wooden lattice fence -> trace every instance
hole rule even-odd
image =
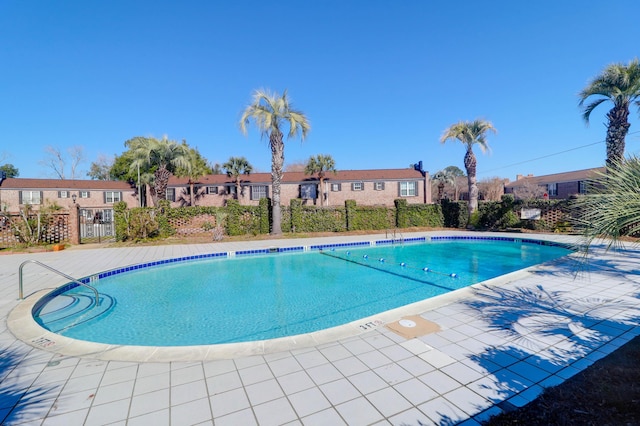
[[[70,239],[71,228],[69,223],[70,216],[68,212],[50,214],[45,222],[41,223],[41,234],[40,243],[53,244],[69,241]],[[10,224],[10,221],[21,226],[25,219],[19,214],[7,214],[9,215],[0,217],[0,247],[6,248],[10,247],[14,247],[20,244],[19,240],[14,229]],[[37,222],[37,216],[34,214],[30,214],[27,219]]]

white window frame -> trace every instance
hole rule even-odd
[[[209,194],[218,194],[218,186],[207,186],[206,189],[206,193]]]
[[[252,185],[251,188],[251,195],[250,193],[251,200],[259,200],[263,198],[268,198],[268,186],[266,185]]]
[[[557,183],[551,183],[547,185],[547,192],[550,197],[553,196],[557,196],[558,192],[557,187]]]
[[[176,188],[167,188],[166,191],[166,200],[171,202],[175,202],[176,200]]]
[[[90,198],[90,191],[79,191],[79,198]]]
[[[70,196],[69,191],[65,190],[62,190],[58,192],[58,198],[70,198]]]
[[[29,190],[21,190],[21,203],[25,205],[27,204],[32,205],[37,205],[42,204],[42,195],[41,191]]]
[[[351,186],[352,186],[352,191],[364,191],[364,183],[362,182],[353,182]]]
[[[579,181],[579,194],[586,194],[588,186],[586,181]]]
[[[331,183],[331,191],[334,192],[340,192],[341,190],[341,184],[339,183]]]
[[[109,204],[118,202],[122,201],[122,193],[119,191],[105,191],[104,194],[105,199],[105,203]]]
[[[398,194],[402,197],[410,197],[417,196],[418,194],[418,182],[416,181],[404,181],[400,182],[400,194]]]
[[[383,191],[385,188],[385,182],[374,182],[374,190],[379,191]]]

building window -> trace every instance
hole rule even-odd
[[[90,192],[88,191],[79,191],[79,198],[90,198]]]
[[[176,189],[174,188],[167,188],[166,191],[166,197],[167,201],[174,202],[175,200]]]
[[[403,182],[399,182],[399,195],[402,197],[406,197],[417,196],[417,188],[418,186],[416,181],[407,181]]]
[[[586,194],[587,192],[587,182],[585,181],[579,181],[579,193],[582,194]]]
[[[70,197],[69,192],[70,191],[64,190],[60,190],[62,191],[58,191],[58,198],[68,198]]]
[[[316,185],[314,184],[304,184],[300,185],[300,198],[303,199],[315,199],[316,197]]]
[[[206,188],[206,193],[209,194],[218,194],[218,187],[216,186],[209,186],[207,187]]]
[[[237,193],[237,189],[235,185],[226,185],[225,188],[225,193],[228,195],[234,195]]]
[[[42,192],[40,191],[21,191],[20,194],[20,204],[28,204],[32,205],[41,204],[42,200]]]
[[[385,189],[385,183],[383,182],[374,182],[374,190],[379,191],[381,191]]]
[[[122,201],[122,193],[118,191],[105,191],[104,194],[104,202],[107,203],[115,203],[121,201]]]
[[[364,190],[364,186],[363,182],[353,182],[352,185],[352,191],[362,191]]]
[[[547,184],[547,192],[549,196],[557,196],[557,183]]]
[[[331,191],[334,192],[340,192],[341,190],[341,184],[339,183],[332,183],[331,186]]]
[[[265,185],[257,185],[255,186],[251,186],[251,200],[259,200],[263,198],[267,198],[268,196],[268,187]]]

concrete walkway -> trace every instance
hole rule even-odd
[[[544,387],[560,383],[637,336],[640,317],[640,251],[629,249],[614,254],[596,250],[585,272],[575,275],[576,261],[570,257],[433,299],[420,313],[422,317],[439,325],[442,330],[418,338],[404,339],[384,326],[317,345],[232,358],[194,361],[143,362],[100,359],[59,354],[45,339],[18,340],[7,326],[7,318],[15,308],[34,301],[35,295],[18,302],[18,265],[32,258],[75,277],[83,277],[114,268],[161,259],[224,251],[350,241],[367,241],[385,238],[379,235],[188,245],[90,249],[76,248],[59,252],[0,255],[0,410],[0,423],[34,425],[291,425],[384,425],[477,424],[504,409],[524,405],[540,394]],[[24,290],[26,296],[61,285],[66,281],[34,265],[24,267]],[[571,237],[555,235],[526,236],[562,242],[574,242]],[[455,232],[416,233],[415,235],[469,235]]]

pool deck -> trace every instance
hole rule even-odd
[[[77,278],[120,267],[163,259],[229,251],[385,239],[381,234],[307,239],[285,239],[249,242],[114,248],[88,248],[83,246],[56,252],[0,255],[0,268],[0,423],[12,425],[297,425],[411,425],[454,424],[477,425],[491,415],[534,400],[544,388],[560,383],[640,334],[640,249],[630,247],[608,254],[596,247],[586,269],[576,274],[576,258],[568,257],[401,309],[319,334],[226,348],[202,347],[163,351],[167,348],[103,348],[58,340],[35,328],[27,312],[44,289],[52,289],[68,281],[30,263],[24,267],[24,301],[18,301],[18,266],[26,260],[36,260]],[[407,340],[383,325],[415,313],[440,326],[440,331]],[[440,231],[408,234],[403,237],[448,235],[526,238],[568,243],[577,242],[574,237],[559,235],[473,233]]]

